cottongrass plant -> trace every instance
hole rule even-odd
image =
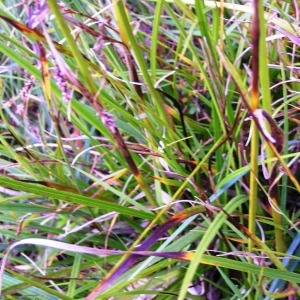
[[[300,8],[298,2],[238,1],[225,2],[184,0],[162,1],[50,1],[1,1],[0,6],[0,78],[1,88],[0,185],[1,289],[3,299],[214,299],[297,299],[300,295],[299,257],[300,253],[299,214],[299,162],[300,148],[299,111],[300,71],[299,60]]]

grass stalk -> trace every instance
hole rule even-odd
[[[262,100],[261,104],[264,109],[270,114],[272,114],[271,98],[270,91],[270,85],[268,65],[268,52],[265,41],[266,39],[266,23],[264,17],[264,6],[263,1],[258,1],[259,27],[260,27],[259,34],[259,76],[262,96]],[[284,239],[282,227],[282,217],[280,212],[271,205],[271,214],[273,218],[274,224],[276,250],[279,252],[283,252],[287,249],[284,244]],[[275,207],[279,207],[277,187],[274,187],[273,189],[269,191],[270,195],[270,201],[274,203]],[[274,170],[272,162],[267,164],[268,171],[271,175],[270,180],[270,184],[272,185],[274,177],[272,173],[277,171],[276,168]],[[275,156],[274,152],[272,150],[269,146],[266,146],[266,157],[271,158]]]
[[[252,131],[251,138],[250,161],[250,168],[249,199],[249,212],[248,229],[251,234],[255,234],[256,230],[257,197],[258,187],[257,181],[258,175],[258,148],[259,146],[258,129],[256,124],[253,119],[251,123]],[[254,9],[254,13],[252,21],[252,29],[251,33],[252,41],[252,71],[251,94],[251,102],[250,104],[252,112],[259,108],[259,38],[260,34],[259,17],[259,0],[255,0],[253,3]],[[253,251],[254,244],[252,239],[248,238],[248,248],[249,252]],[[248,274],[249,285],[251,286],[253,281],[252,274]],[[250,292],[248,299],[252,299],[252,296]]]

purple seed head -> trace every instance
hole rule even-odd
[[[56,66],[54,69],[54,78],[56,81],[58,86],[61,90],[62,94],[62,100],[66,102],[70,101],[71,97],[71,94],[66,81],[62,73],[59,68],[59,67]]]
[[[45,22],[45,20],[49,15],[49,9],[47,3],[47,1],[43,0],[39,0],[37,1],[33,1],[32,6],[28,6],[28,26],[33,29],[43,22]]]
[[[19,94],[22,100],[23,101],[27,101],[28,96],[29,92],[33,86],[35,80],[34,76],[31,76],[29,80],[25,82],[25,83],[23,87],[20,91],[20,94]]]
[[[101,115],[101,118],[104,125],[112,132],[116,132],[117,126],[115,122],[115,120],[113,116],[114,115],[112,115],[105,111],[103,111]]]

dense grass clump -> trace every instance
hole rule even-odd
[[[299,4],[280,1],[237,1],[225,2],[180,0],[168,1],[48,1],[1,1],[0,6],[0,74],[1,92],[0,127],[0,184],[1,294],[4,299],[215,299],[297,299],[300,295],[299,256],[300,252],[299,215],[300,195],[299,173],[300,151],[299,109],[300,76],[299,53]]]

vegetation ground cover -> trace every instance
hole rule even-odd
[[[0,180],[1,296],[7,299],[163,299],[296,299],[300,296],[299,256],[300,252],[299,213],[300,198],[299,169],[300,142],[299,117],[300,68],[299,61],[300,7],[298,1],[237,1],[225,2],[186,0],[162,1],[49,1],[1,1],[0,6],[0,127]]]

